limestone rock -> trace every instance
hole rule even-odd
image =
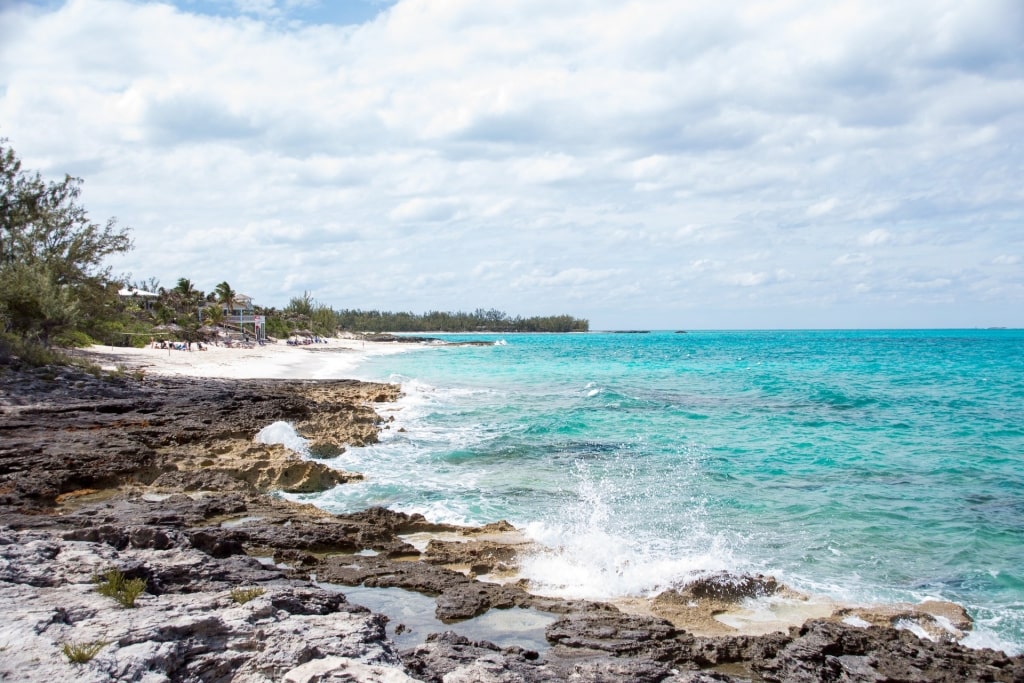
[[[305,664],[328,657],[374,667],[384,681],[404,681],[400,659],[385,634],[383,617],[347,603],[343,596],[304,583],[283,580],[276,571],[253,574],[249,566],[228,567],[196,550],[117,549],[102,543],[43,539],[37,532],[6,532],[0,551],[0,566],[7,569],[0,577],[0,600],[5,606],[5,619],[0,634],[4,655],[0,660],[0,678],[31,681],[76,680],[94,681],[225,680],[267,683],[278,680]],[[147,590],[129,610],[95,591],[93,576],[112,566],[147,575]],[[90,662],[72,665],[60,650],[64,644],[106,643]],[[232,597],[231,588],[252,584],[263,578],[263,593],[239,605]]]
[[[282,679],[283,683],[412,683],[416,681],[404,673],[391,667],[364,664],[345,658],[333,656],[310,661],[287,672]]]

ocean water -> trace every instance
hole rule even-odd
[[[394,418],[378,445],[350,450],[332,462],[367,475],[367,480],[303,499],[340,513],[381,505],[445,522],[480,524],[506,519],[552,549],[527,561],[523,571],[543,593],[598,599],[651,594],[707,571],[767,572],[800,591],[856,603],[945,599],[966,605],[977,625],[967,644],[1024,651],[1024,330],[958,330],[954,331],[792,331],[617,334],[445,336],[449,339],[493,340],[495,345],[418,347],[408,353],[371,358],[354,373],[361,378],[402,383],[406,396],[385,412]]]

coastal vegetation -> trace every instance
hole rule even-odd
[[[450,312],[432,311],[421,314],[372,310],[346,309],[339,310],[315,300],[308,291],[301,296],[293,297],[284,308],[253,306],[250,314],[263,316],[266,335],[280,339],[295,335],[330,337],[342,332],[359,333],[404,332],[584,332],[589,330],[589,321],[568,315],[514,317],[495,309],[477,309],[472,312]],[[228,319],[238,296],[227,281],[219,283],[210,294],[197,289],[188,278],[180,278],[173,288],[165,289],[155,281],[132,283],[129,288],[134,291],[155,293],[155,298],[134,300],[132,296],[123,304],[128,317],[144,325],[148,319],[159,332],[173,331],[175,335],[188,341],[200,340],[211,327],[222,326],[243,333],[242,327]],[[122,328],[127,330],[130,324],[126,322]]]
[[[512,317],[499,310],[477,309],[471,313],[430,311],[421,315],[404,312],[395,313],[374,311],[345,310],[338,313],[339,325],[342,329],[359,330],[373,330],[385,332],[428,332],[432,331],[459,332],[489,331],[498,332],[583,332],[589,329],[588,321],[567,315],[522,317],[518,316]]]
[[[79,643],[73,642],[69,642],[62,644],[61,649],[63,653],[72,664],[85,664],[92,660],[110,641],[98,640]]]
[[[133,608],[137,599],[146,589],[146,581],[141,578],[128,579],[119,569],[109,569],[102,577],[97,579],[97,590],[100,594],[113,599],[124,608]]]
[[[236,588],[231,590],[231,599],[237,604],[244,604],[254,599],[263,595],[266,591],[261,587],[253,587],[249,588]]]
[[[452,312],[431,311],[423,314],[354,309],[337,309],[315,300],[309,291],[293,298],[282,308],[256,306],[224,280],[205,293],[189,277],[180,277],[172,287],[164,288],[156,278],[132,282],[128,276],[115,276],[106,259],[132,249],[130,230],[111,218],[103,224],[93,222],[80,202],[83,179],[67,175],[60,181],[47,181],[37,172],[28,171],[6,139],[0,139],[0,360],[14,356],[31,365],[47,365],[62,360],[53,347],[79,347],[96,343],[140,347],[155,339],[195,342],[226,333],[242,339],[255,333],[253,316],[262,316],[265,335],[279,339],[297,335],[330,337],[342,332],[587,332],[589,321],[566,315],[522,317],[492,309]]]
[[[105,336],[115,318],[112,314],[117,302],[118,283],[104,262],[108,256],[128,251],[132,245],[128,228],[119,227],[113,217],[102,225],[92,221],[80,203],[82,179],[67,175],[61,181],[45,181],[40,174],[27,171],[5,139],[0,139],[0,316],[5,334],[2,346],[36,344],[46,347],[62,334],[78,332],[92,338]]]
[[[499,310],[478,308],[472,312],[452,312],[432,311],[421,314],[372,310],[347,309],[339,310],[317,303],[307,292],[301,297],[294,297],[283,310],[267,309],[270,333],[283,332],[294,323],[303,323],[319,334],[330,335],[338,331],[359,332],[583,332],[589,329],[589,321],[566,315],[522,317],[513,317]]]

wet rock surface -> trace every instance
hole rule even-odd
[[[668,591],[651,603],[651,614],[626,614],[612,605],[535,596],[524,582],[500,583],[478,579],[511,574],[530,547],[505,523],[470,529],[434,524],[420,516],[373,509],[342,517],[273,497],[275,490],[321,490],[358,477],[252,439],[266,424],[285,419],[326,454],[374,441],[383,425],[372,406],[398,398],[398,387],[363,382],[96,378],[65,369],[27,374],[7,368],[0,375],[0,600],[6,618],[0,626],[0,679],[110,681],[324,681],[328,680],[431,681],[1024,681],[1024,660],[988,650],[969,650],[955,643],[948,627],[969,631],[970,618],[945,603],[844,610],[788,630],[757,636],[729,633],[696,636],[684,626],[694,609],[706,620],[744,600],[786,593],[772,578],[717,575]],[[542,654],[524,647],[504,647],[447,632],[433,635],[401,653],[387,637],[385,619],[345,600],[344,586],[401,587],[434,597],[438,619],[453,624],[497,608],[528,607],[559,616],[545,631],[551,648]],[[146,585],[132,609],[98,593],[95,578],[114,568]],[[72,664],[64,648],[84,644],[99,645],[90,662]],[[923,640],[896,625],[914,619],[935,640]],[[434,535],[418,547],[409,538]]]

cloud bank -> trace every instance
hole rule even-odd
[[[315,0],[157,3],[116,0],[70,0],[62,3],[8,3],[0,13],[0,130],[30,168],[85,177],[85,203],[96,220],[113,215],[134,229],[136,249],[114,265],[138,278],[157,277],[168,286],[185,275],[207,290],[222,279],[267,305],[281,305],[306,290],[333,306],[405,310],[497,308],[524,315],[568,312],[591,320],[594,328],[1024,326],[1024,5],[1015,0],[873,2],[610,0],[481,3],[474,0],[320,3]]]

